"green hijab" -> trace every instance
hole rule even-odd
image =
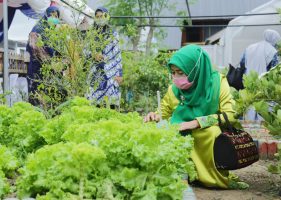
[[[168,67],[171,73],[171,66],[174,65],[184,72],[188,77],[188,81],[193,81],[193,85],[187,90],[182,90],[176,87],[174,83],[172,86],[172,91],[176,97],[180,102],[179,104],[173,113],[171,120],[171,124],[177,124],[182,122],[186,122],[194,120],[197,117],[205,116],[217,113],[219,106],[220,81],[220,77],[218,72],[212,69],[210,59],[207,53],[200,47],[196,45],[187,45],[176,52],[171,58],[168,64]],[[196,68],[191,72],[191,71],[195,66]],[[197,69],[198,71],[196,75]]]

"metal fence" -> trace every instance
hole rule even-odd
[[[10,50],[9,53],[9,74],[21,74],[26,75],[27,73],[27,69],[29,61],[29,57],[28,53],[20,54],[19,54],[14,51]],[[3,76],[3,66],[4,50],[2,49],[0,49],[0,76]]]

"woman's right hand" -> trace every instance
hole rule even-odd
[[[29,35],[28,43],[31,48],[33,49],[37,48],[37,42],[39,38],[40,37],[38,33],[33,32],[32,31]]]
[[[95,56],[95,60],[99,62],[103,61],[104,59],[103,55],[101,53],[97,53]]]
[[[159,114],[152,112],[148,113],[144,118],[144,122],[155,121],[157,122],[160,121],[160,117]]]

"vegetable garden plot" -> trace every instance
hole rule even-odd
[[[10,193],[7,177],[16,179],[16,186],[11,188],[15,190],[19,198],[32,197],[39,199],[182,199],[182,195],[186,186],[181,178],[186,174],[192,179],[197,175],[190,157],[193,141],[191,137],[180,137],[174,127],[167,129],[158,129],[155,124],[143,124],[142,119],[135,113],[123,114],[110,110],[92,107],[88,101],[81,98],[75,98],[71,103],[62,109],[62,113],[51,119],[44,118],[41,113],[28,104],[20,102],[11,108],[4,107],[0,108],[1,130],[1,141],[6,141],[2,146],[8,154],[7,160],[15,164],[7,168],[4,161],[0,160],[0,170],[5,184],[0,184],[0,193],[3,198]],[[21,127],[22,131],[15,131],[17,126]]]

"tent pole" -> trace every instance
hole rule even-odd
[[[10,90],[9,85],[9,66],[8,47],[8,9],[7,0],[3,0],[3,22],[4,46],[4,59],[3,76],[4,90],[4,94],[8,92]],[[10,107],[10,95],[7,95],[6,98],[6,102]]]
[[[192,21],[190,8],[188,0],[186,0],[187,12],[188,10],[189,19],[187,21],[189,26],[190,25],[191,26],[192,25]]]

